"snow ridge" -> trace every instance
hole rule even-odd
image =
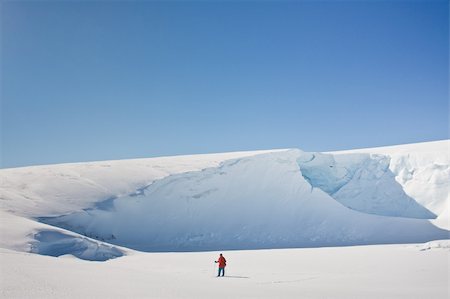
[[[88,238],[79,237],[62,233],[58,231],[43,230],[35,235],[35,241],[31,245],[31,252],[40,254],[53,256],[57,257],[68,254],[75,256],[81,259],[93,261],[106,261],[106,260],[123,256],[124,253],[115,247],[94,241]]]
[[[385,158],[380,156],[373,158],[367,155],[348,156],[337,158],[333,168],[338,170],[344,162],[353,162],[345,164],[352,174],[333,194],[334,198],[318,189],[314,189],[304,178],[305,169],[311,182],[336,186],[329,172],[329,161],[335,161],[333,157],[319,158],[323,155],[317,154],[315,159],[310,159],[310,154],[295,150],[279,153],[272,153],[226,161],[222,165],[197,171],[171,175],[125,196],[110,201],[105,209],[91,209],[62,216],[42,219],[46,223],[74,231],[84,235],[115,236],[111,243],[143,251],[185,251],[326,246],[364,244],[426,241],[430,238],[446,238],[449,232],[434,227],[427,221],[403,218],[434,218],[433,214],[419,205],[405,194],[389,172]],[[338,201],[343,198],[348,200],[348,205],[355,203],[366,209],[363,214],[347,207]],[[380,217],[376,212],[400,217]],[[356,196],[351,197],[348,190],[358,190]],[[301,166],[297,161],[310,161]]]
[[[410,144],[406,152],[401,145],[385,151],[375,149],[330,153],[308,153],[297,149],[273,151],[221,154],[60,165],[1,170],[0,207],[4,215],[18,225],[1,225],[9,230],[1,233],[8,238],[0,244],[5,248],[24,250],[29,243],[29,251],[41,254],[57,256],[69,254],[89,260],[105,260],[127,254],[123,247],[146,251],[188,251],[304,247],[423,242],[449,238],[448,212],[450,180],[449,158],[447,152],[449,140],[427,146],[420,145],[418,152]]]

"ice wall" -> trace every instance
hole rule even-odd
[[[405,194],[388,167],[389,161],[388,157],[362,154],[335,157],[331,155],[305,153],[297,149],[285,152],[271,153],[226,161],[219,166],[193,172],[171,175],[125,196],[110,200],[99,208],[95,208],[59,217],[42,219],[47,223],[90,236],[95,236],[112,243],[143,251],[175,251],[330,246],[408,242],[421,242],[448,237],[448,231],[437,228],[426,219],[436,216]]]

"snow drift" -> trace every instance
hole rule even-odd
[[[48,231],[41,231],[35,235],[36,242],[32,243],[31,252],[45,255],[56,256],[56,257],[68,254],[75,256],[82,259],[89,260],[104,261],[113,258],[123,256],[123,252],[115,247],[99,243],[86,238],[83,238],[55,231],[46,230]]]
[[[2,211],[42,222],[61,231],[56,234],[38,230],[33,236],[35,252],[45,254],[72,254],[94,260],[102,260],[124,254],[124,250],[109,244],[145,251],[182,251],[330,246],[367,244],[424,242],[449,238],[448,212],[450,172],[448,152],[449,140],[421,144],[331,153],[309,153],[294,149],[274,151],[237,153],[59,165],[2,170],[1,207]],[[66,237],[67,231],[78,236],[77,241]],[[10,238],[19,238],[24,234],[19,232]]]

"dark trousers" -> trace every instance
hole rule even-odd
[[[225,273],[225,268],[218,268],[218,276],[221,276],[220,273],[221,275],[221,272],[223,277]]]

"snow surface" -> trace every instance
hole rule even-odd
[[[307,181],[314,187],[318,187],[327,193],[336,200],[347,207],[359,211],[378,215],[393,216],[398,216],[429,219],[437,216],[416,202],[416,201],[405,193],[400,183],[396,180],[396,176],[389,167],[390,163],[390,157],[385,155],[357,154],[348,154],[336,155],[316,153],[309,156],[299,158],[299,163],[302,174]]]
[[[297,149],[170,157],[39,166],[0,170],[0,227],[1,297],[107,297],[204,298],[219,294],[219,298],[310,297],[424,298],[445,298],[448,294],[450,173],[449,140],[371,149],[321,153],[309,153]],[[189,253],[185,251],[232,250],[249,249],[229,252],[228,280],[218,282],[212,278],[214,253]],[[409,246],[395,245],[310,249],[249,250],[375,244],[426,243]],[[161,251],[184,253],[154,253]]]
[[[449,273],[448,268],[448,251],[437,249],[422,251],[417,247],[401,245],[377,245],[329,248],[291,249],[240,251],[222,252],[227,259],[226,276],[217,278],[214,260],[218,259],[218,252],[164,253],[138,253],[104,262],[88,262],[66,256],[56,258],[0,249],[0,297],[5,298],[189,298],[203,299],[216,298],[382,298],[448,298]]]
[[[370,213],[361,213],[346,207],[318,188],[313,188],[302,176],[302,168],[297,163],[305,154],[298,149],[224,161],[220,166],[197,171],[167,176],[128,195],[108,200],[98,207],[57,217],[39,218],[44,222],[89,236],[97,236],[111,243],[143,251],[193,251],[204,250],[306,247],[391,243],[421,242],[448,237],[448,231],[437,228],[427,220],[413,219],[418,217],[434,219],[434,215],[398,190],[400,186],[393,178],[378,180],[369,173],[367,180],[358,179],[356,183],[363,194],[371,193],[366,197],[359,194],[345,198],[354,201],[365,199]],[[384,214],[400,215],[405,217],[384,217],[372,214],[379,210]],[[371,192],[372,183],[378,192]],[[406,218],[411,213],[414,218]]]
[[[449,220],[450,188],[450,140],[444,140],[442,141],[426,142],[422,143],[383,147],[368,149],[362,149],[347,151],[331,152],[331,154],[338,155],[348,154],[350,153],[355,154],[364,153],[374,155],[384,155],[390,157],[389,169],[394,174],[397,181],[402,187],[405,193],[420,204],[439,216],[445,217],[445,227],[450,228]]]

